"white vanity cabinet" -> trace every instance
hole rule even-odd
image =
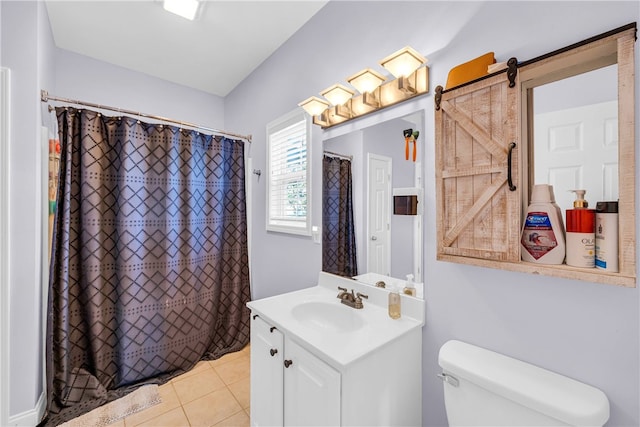
[[[284,400],[284,426],[302,426],[309,425],[328,426],[340,424],[340,393],[341,377],[340,373],[290,339],[285,339]]]
[[[274,327],[263,321],[259,316],[252,315],[250,338],[251,344],[251,357],[250,361],[251,371],[251,399],[250,403],[252,426],[272,426],[283,425],[284,377],[283,379],[284,335]]]
[[[409,297],[403,298],[403,316],[396,321],[388,317],[386,303],[388,291],[321,272],[318,286],[247,303],[251,312],[251,426],[389,426],[393,425],[420,426],[422,419],[422,329],[424,314],[424,301]],[[357,292],[370,294],[363,309],[354,309],[342,304],[336,297],[337,286],[353,288]],[[319,306],[326,310],[326,317],[310,317],[309,311]],[[302,313],[301,306],[308,312]]]
[[[340,373],[291,340],[284,338],[283,334],[275,327],[262,320],[258,315],[252,315],[251,340],[251,422],[253,426],[294,426],[317,425],[328,426],[340,424]]]

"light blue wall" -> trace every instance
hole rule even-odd
[[[62,97],[79,100],[166,117],[218,129],[225,129],[224,101],[220,97],[133,71],[61,49],[56,49],[56,87],[49,92]],[[114,112],[105,114],[118,115]]]
[[[429,95],[384,112],[326,132],[314,126],[313,180],[313,223],[319,224],[321,152],[321,139],[407,113],[408,108],[426,110],[422,156],[425,164],[426,207],[424,232],[427,317],[423,335],[423,423],[430,426],[446,425],[441,381],[434,376],[438,373],[437,356],[439,347],[449,339],[459,339],[524,360],[598,387],[606,393],[611,403],[610,426],[640,425],[639,359],[640,299],[638,290],[446,263],[436,261],[433,95]],[[331,1],[225,99],[226,127],[254,134],[251,152],[255,168],[265,169],[265,124],[291,110],[302,100],[366,67],[375,67],[380,59],[409,44],[428,57],[431,70],[431,88],[445,83],[448,71],[454,66],[489,51],[494,51],[499,61],[514,57],[526,60],[638,20],[640,16],[638,2],[376,2]],[[294,290],[313,284],[320,269],[320,247],[307,238],[291,237],[264,232],[264,179],[257,181],[254,176],[253,203],[254,208],[252,261],[254,297],[259,298]]]

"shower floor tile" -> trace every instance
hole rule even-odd
[[[202,426],[206,427],[221,426],[248,427],[250,423],[249,411],[250,369],[250,347],[248,344],[243,350],[228,354],[214,361],[201,361],[191,370],[159,387],[162,403],[132,415],[109,427],[152,426],[156,427],[187,426]]]

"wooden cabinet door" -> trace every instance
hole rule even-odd
[[[288,338],[285,338],[286,353],[284,374],[285,380],[285,426],[339,426],[341,422],[340,418],[341,410],[341,374]]]
[[[250,396],[251,404],[251,426],[283,426],[284,404],[283,400],[284,390],[283,376],[284,344],[283,334],[257,316],[253,316],[251,326],[251,391]]]
[[[442,93],[440,105],[435,111],[436,137],[436,184],[438,259],[453,261],[468,262],[459,257],[516,262],[520,261],[519,241],[521,218],[521,188],[519,184],[518,151],[523,149],[518,142],[518,84],[510,88],[506,72]],[[516,142],[511,158],[511,170],[512,188],[507,184],[509,144]]]

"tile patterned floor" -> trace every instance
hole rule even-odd
[[[250,423],[250,361],[249,357],[250,345],[240,351],[228,354],[215,361],[201,361],[190,371],[159,387],[162,403],[132,415],[109,427],[132,427],[137,426],[152,427],[184,427],[189,426],[208,427],[219,426],[248,427]]]

